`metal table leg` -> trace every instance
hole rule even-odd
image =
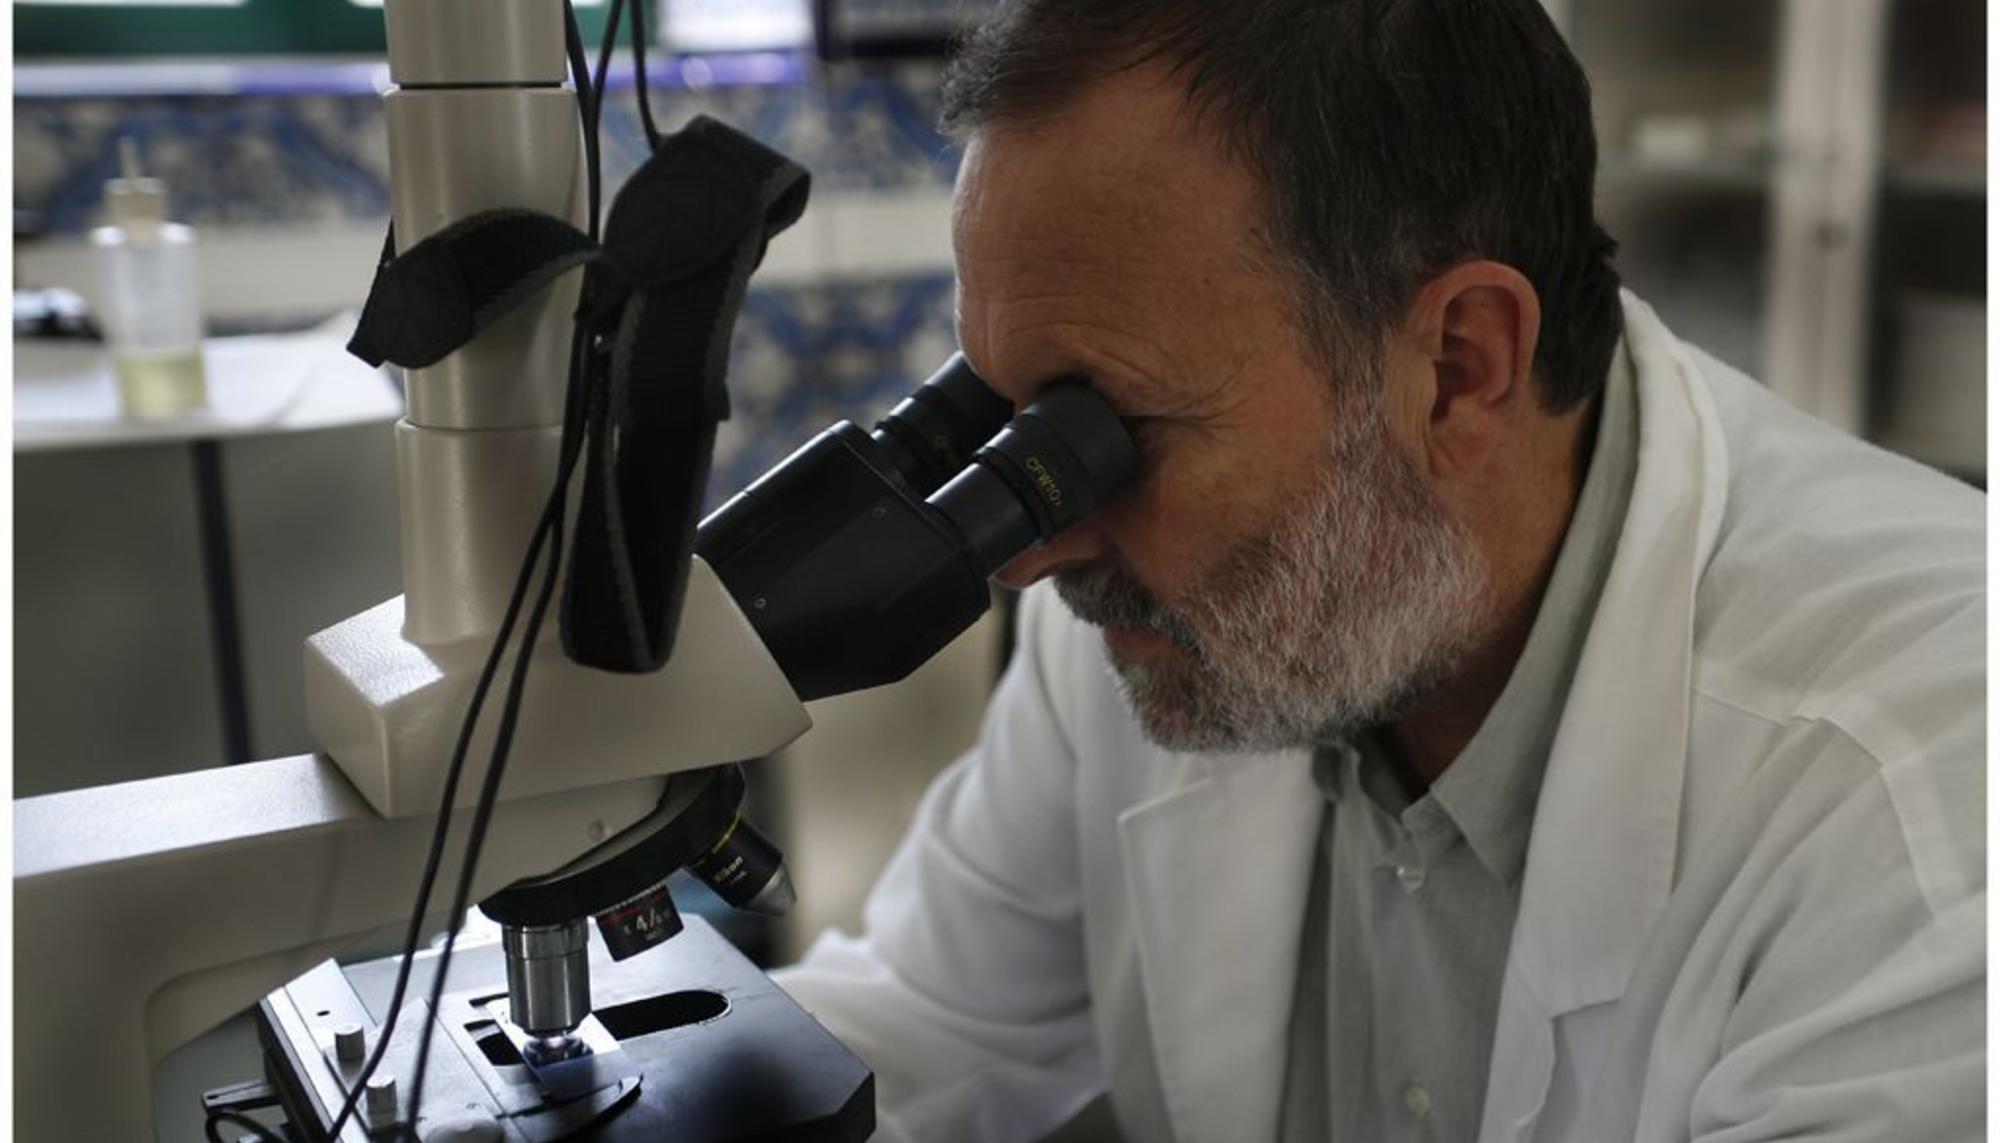
[[[251,761],[246,692],[236,592],[219,443],[211,438],[191,441],[197,511],[225,751],[230,764]]]

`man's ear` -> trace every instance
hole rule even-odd
[[[1443,477],[1478,473],[1523,417],[1538,411],[1531,373],[1540,327],[1540,300],[1530,281],[1514,268],[1493,261],[1472,261],[1451,266],[1422,286],[1404,317],[1405,345],[1413,357],[1412,398],[1426,407],[1409,409],[1413,422],[1420,414],[1422,423],[1409,425],[1421,438],[1425,464]]]

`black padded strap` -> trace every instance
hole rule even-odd
[[[709,472],[716,426],[730,414],[725,380],[731,336],[748,280],[771,238],[801,217],[810,180],[804,168],[718,121],[699,116],[663,144],[620,190],[606,224],[604,258],[587,272],[584,307],[598,337],[599,368],[592,368],[585,406],[588,437],[578,529],[563,600],[562,631],[566,651],[576,662],[609,670],[634,672],[654,670],[669,657],[685,590],[686,570]]]
[[[385,241],[384,255],[348,350],[371,365],[378,367],[386,361],[410,368],[432,365],[472,338],[555,277],[598,256],[597,243],[562,219],[524,209],[498,209],[467,216],[397,255],[393,225]]]
[[[801,217],[810,180],[804,168],[718,121],[699,116],[662,144],[628,181],[613,202],[602,247],[561,218],[519,209],[491,210],[461,220],[397,254],[393,227],[349,351],[373,365],[427,366],[440,360],[560,274],[586,264],[579,314],[592,336],[583,382],[584,484],[560,618],[565,649],[573,661],[623,673],[654,670],[669,658],[685,591],[686,571],[709,471],[716,426],[730,414],[725,380],[731,336],[747,283],[772,237]]]

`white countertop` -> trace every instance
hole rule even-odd
[[[208,406],[175,417],[133,418],[122,411],[108,352],[101,345],[16,339],[13,351],[13,426],[16,451],[136,444],[152,444],[313,430],[399,419],[405,410],[402,397],[388,377],[346,353],[344,346],[354,323],[351,315],[302,333],[207,339],[204,345]]]

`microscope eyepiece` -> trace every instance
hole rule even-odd
[[[983,572],[989,575],[1032,543],[1045,541],[1094,510],[1108,495],[1127,484],[1137,472],[1137,453],[1125,428],[1114,412],[1083,380],[1066,380],[1052,384],[975,454],[974,461],[927,501],[952,519],[976,553]]]
[[[967,464],[976,449],[1006,424],[1013,412],[1011,404],[996,394],[975,374],[961,353],[954,353],[934,374],[879,421],[871,435],[912,490],[919,497],[929,496]]]
[[[932,451],[915,481],[914,452],[900,445],[905,430],[885,427],[872,436],[845,420],[826,430],[702,521],[695,548],[720,578],[802,700],[844,693],[901,679],[977,620],[990,603],[986,577],[1031,544],[1049,538],[1093,510],[1137,475],[1137,452],[1122,422],[1084,380],[1053,382],[1031,405],[1003,424],[941,487],[932,484],[937,458],[960,453]],[[956,358],[900,409],[925,410],[900,418],[906,427],[985,386]],[[981,401],[988,424],[1005,404],[988,392]]]

